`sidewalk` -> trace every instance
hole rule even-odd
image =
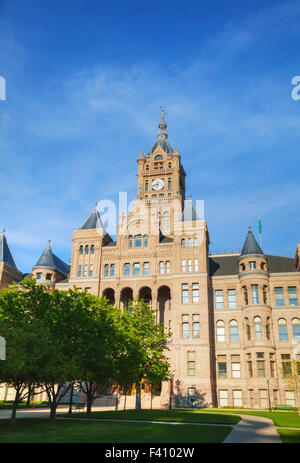
[[[267,418],[249,415],[244,415],[237,413],[242,418],[240,422],[234,426],[232,431],[230,433],[225,439],[223,443],[281,443],[281,440],[276,428],[272,420]]]

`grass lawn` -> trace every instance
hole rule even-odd
[[[280,436],[283,443],[300,443],[300,430],[284,429],[278,429],[278,432]]]
[[[237,424],[240,420],[240,416],[218,413],[203,413],[198,410],[148,410],[129,410],[92,412],[92,416],[89,418],[98,419],[138,420],[155,421],[170,421],[196,423],[219,424]],[[86,413],[78,413],[78,412],[71,415],[60,415],[60,416],[76,418],[85,418],[87,417]]]
[[[48,419],[18,419],[16,427],[12,427],[8,420],[0,420],[0,443],[74,443],[78,442],[83,443],[195,443],[218,443],[223,441],[232,428],[229,426],[195,426],[191,425],[181,426],[160,424],[103,422],[58,420],[51,424]]]
[[[255,411],[253,410],[216,410],[218,409],[210,410],[206,409],[204,413],[225,413],[242,414],[247,415],[260,416],[272,419],[275,426],[284,427],[295,427],[300,428],[300,417],[298,412],[271,412],[260,410]]]

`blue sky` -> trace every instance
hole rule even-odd
[[[223,1],[167,1],[33,0],[0,0],[0,73],[7,81],[7,100],[0,102],[0,228],[5,227],[7,238],[17,264],[22,271],[30,271],[50,238],[55,254],[69,262],[73,229],[81,225],[92,209],[96,200],[105,199],[117,200],[119,191],[127,191],[130,199],[136,195],[136,160],[141,150],[147,152],[156,137],[160,105],[165,108],[171,147],[178,146],[187,175],[187,189],[195,199],[204,199],[212,250],[242,247],[250,223],[258,237],[257,216],[262,216],[264,252],[293,257],[300,238],[300,102],[291,98],[291,79],[300,73],[300,1],[255,0]]]

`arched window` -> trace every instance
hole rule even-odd
[[[194,247],[198,247],[198,239],[196,236],[194,239]]]
[[[131,234],[129,237],[129,248],[132,248],[133,242],[133,238]]]
[[[91,245],[91,254],[94,254],[94,245]]]
[[[186,247],[186,241],[187,240],[183,239],[181,241],[181,247],[184,248]]]
[[[238,326],[238,322],[235,320],[231,320],[229,325],[230,335],[230,342],[239,342]]]
[[[79,249],[80,249],[80,254],[83,254],[83,246],[81,245]]]
[[[85,254],[88,254],[89,252],[89,247],[87,244],[85,247]]]
[[[300,341],[300,319],[296,318],[292,319],[292,324],[293,340],[298,341]]]
[[[188,248],[192,247],[192,239],[190,238],[188,238],[187,243]]]
[[[279,340],[282,341],[288,341],[288,334],[287,327],[287,323],[285,319],[282,318],[278,320],[278,326]]]
[[[144,238],[144,247],[148,247],[148,235],[145,234],[143,238]]]
[[[135,238],[135,247],[138,248],[142,247],[142,235],[136,235]]]
[[[262,325],[261,318],[257,316],[257,317],[254,318],[254,322],[255,338],[257,340],[261,340],[262,338]]]
[[[162,155],[158,155],[156,156],[155,156],[154,160],[157,161],[158,160],[162,160],[163,158],[163,156]]]
[[[225,342],[225,326],[224,321],[220,320],[218,322],[217,320],[216,327],[217,341],[218,343]]]

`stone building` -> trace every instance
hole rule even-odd
[[[296,259],[264,254],[249,227],[241,253],[223,254],[209,254],[210,241],[206,222],[189,197],[186,201],[185,173],[178,149],[172,148],[168,140],[167,128],[163,112],[157,139],[147,154],[141,153],[137,161],[137,194],[132,211],[126,215],[121,214],[115,242],[107,233],[96,205],[81,227],[74,230],[71,262],[70,267],[53,254],[49,244],[32,271],[32,276],[42,283],[64,290],[75,286],[105,298],[125,309],[130,301],[140,298],[148,301],[157,311],[157,319],[172,335],[168,353],[173,373],[170,381],[163,384],[160,392],[161,404],[165,404],[170,394],[174,405],[229,406],[263,408],[277,404],[296,405],[295,394],[282,376],[282,366],[288,374],[300,343],[300,281],[299,246]],[[20,280],[20,275],[16,273],[12,277]]]

